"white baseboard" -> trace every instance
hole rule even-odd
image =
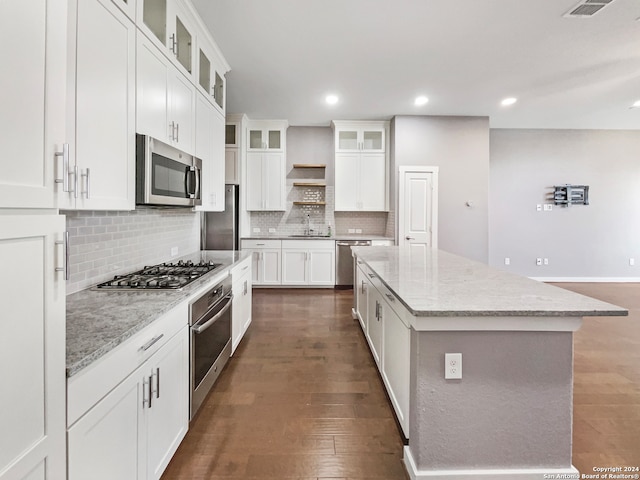
[[[410,451],[409,446],[404,446],[404,463],[411,480],[418,480],[422,479],[433,480],[492,480],[496,479],[509,480],[532,480],[555,479],[580,479],[580,472],[573,466],[569,468],[561,469],[551,467],[547,469],[541,468],[534,469],[530,468],[522,469],[489,469],[467,470],[418,470]]]
[[[530,279],[542,282],[563,283],[640,283],[640,277],[529,277]]]

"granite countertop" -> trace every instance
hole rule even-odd
[[[626,309],[560,288],[490,267],[488,265],[435,249],[424,252],[413,252],[403,247],[352,247],[358,259],[363,261],[396,296],[413,315],[419,317],[524,316],[566,317],[599,316],[618,316],[629,315]]]
[[[211,261],[224,265],[179,290],[161,291],[122,291],[86,289],[66,296],[66,377],[71,377],[179,304],[187,299],[205,285],[229,275],[230,269],[234,264],[246,258],[249,254],[245,252],[235,251],[204,251],[169,260],[171,261],[190,260],[194,262]]]
[[[242,237],[241,240],[388,240],[395,241],[394,237],[392,237],[381,235],[354,234],[344,234],[334,235],[330,237],[322,236],[296,236],[277,234],[271,234],[269,235],[258,235],[254,236]]]

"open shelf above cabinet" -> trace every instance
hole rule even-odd
[[[326,168],[326,165],[324,164],[293,164],[293,168]]]
[[[326,202],[324,201],[294,201],[293,204],[296,205],[322,205],[320,206],[326,205]]]

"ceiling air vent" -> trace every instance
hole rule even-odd
[[[579,4],[572,8],[569,12],[564,15],[566,17],[574,17],[583,18],[592,16],[606,6],[614,0],[582,0]]]

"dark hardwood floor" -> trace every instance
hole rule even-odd
[[[267,479],[305,480],[328,479],[370,479],[403,480],[407,478],[402,462],[402,441],[382,384],[358,323],[351,318],[352,291],[316,290],[253,290],[253,323],[194,420],[186,437],[164,474],[163,479],[217,479],[234,480]]]
[[[257,290],[253,292],[253,324],[193,422],[185,439],[163,476],[165,480],[184,479],[241,480],[407,479],[402,460],[402,442],[379,377],[358,323],[350,317],[352,292],[328,290]],[[630,317],[590,317],[575,335],[574,420],[573,462],[582,473],[593,473],[593,467],[640,466],[640,284],[557,284],[562,287],[629,308]]]
[[[565,283],[558,286],[627,308],[629,312],[629,317],[586,317],[581,328],[574,336],[574,387],[573,464],[584,474],[594,474],[594,467],[640,467],[640,283]],[[637,470],[628,474],[640,474]]]

